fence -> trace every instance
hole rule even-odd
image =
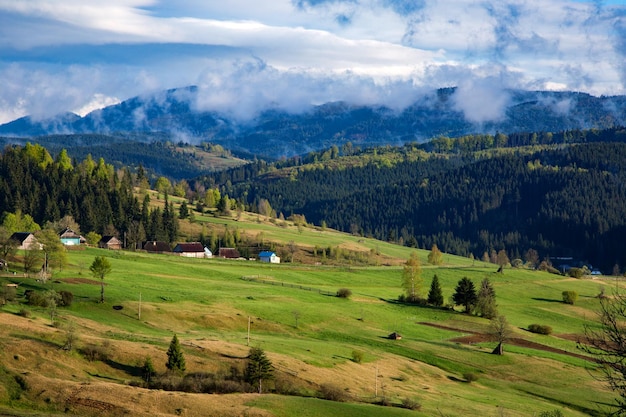
[[[241,279],[246,281],[255,282],[268,285],[278,286],[316,292],[323,295],[330,296],[336,296],[336,292],[332,292],[320,289],[305,286],[296,284],[293,284],[267,279],[269,277],[263,277],[259,275],[254,276],[242,276]]]

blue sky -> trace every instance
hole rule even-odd
[[[174,87],[198,84],[200,93],[193,105],[202,110],[216,110],[241,119],[250,119],[268,106],[297,113],[322,102],[343,100],[358,104],[383,104],[400,110],[436,87],[458,86],[457,103],[470,119],[481,121],[497,118],[507,100],[506,90],[511,88],[584,91],[596,95],[626,94],[626,6],[624,1],[524,0],[274,0],[266,2],[255,0],[188,0],[170,1],[148,0],[72,0],[0,0],[0,124],[25,115],[44,117],[67,111],[82,113],[135,96]]]

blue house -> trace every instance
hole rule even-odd
[[[272,263],[280,263],[280,257],[277,256],[275,252],[269,251],[263,251],[259,253],[259,258],[261,262]]]
[[[77,234],[71,229],[68,227],[65,231],[60,234],[60,239],[62,244],[67,246],[74,245],[80,245],[81,243],[81,236]]]

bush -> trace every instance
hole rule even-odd
[[[331,384],[322,384],[320,388],[320,392],[321,398],[332,401],[343,402],[347,401],[347,395],[344,390],[335,385]]]
[[[25,308],[23,308],[19,310],[18,315],[19,315],[26,318],[30,318],[31,314],[31,311]]]
[[[69,291],[60,291],[61,300],[59,305],[62,306],[68,307],[72,305],[73,299],[73,293]]]
[[[100,346],[92,344],[89,344],[82,349],[81,352],[87,360],[92,361],[106,361],[109,357],[109,355],[106,346]]]
[[[29,305],[41,307],[46,307],[47,305],[47,301],[44,295],[41,293],[35,291],[27,290],[25,294],[26,297]]]
[[[350,289],[344,288],[342,288],[337,291],[336,296],[340,298],[348,298],[352,295],[352,291]]]
[[[469,383],[473,382],[478,380],[478,376],[474,373],[470,372],[467,372],[463,374],[463,378]]]
[[[420,410],[421,408],[421,404],[413,399],[406,398],[402,400],[401,407],[406,409],[413,410]]]
[[[583,277],[585,272],[583,268],[571,267],[567,273],[568,276],[573,277],[579,279]]]
[[[352,359],[354,362],[359,364],[362,363],[364,354],[363,353],[363,352],[357,350],[353,350],[355,351],[352,351]]]
[[[574,305],[578,297],[578,293],[575,291],[563,291],[562,295],[564,303]]]
[[[552,326],[536,324],[532,324],[528,326],[528,330],[533,333],[545,335],[550,335],[553,331],[551,327]]]

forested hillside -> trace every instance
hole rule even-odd
[[[177,217],[172,204],[165,201],[163,208],[151,207],[148,194],[141,203],[133,192],[134,185],[147,187],[148,183],[142,170],[133,176],[128,169],[118,173],[112,165],[105,163],[104,158],[96,162],[90,156],[75,166],[64,150],[54,160],[44,147],[29,144],[23,147],[7,147],[0,157],[0,213],[21,213],[30,215],[38,225],[43,225],[48,222],[55,222],[66,216],[72,216],[84,233],[92,231],[104,235],[114,235],[125,236],[129,246],[146,239],[172,242],[177,238],[178,228]]]
[[[576,131],[554,134],[495,135],[469,136],[457,139],[441,138],[424,145],[407,145],[401,148],[370,149],[355,156],[343,156],[345,149],[312,154],[306,158],[269,166],[260,163],[217,174],[204,180],[209,184],[221,184],[227,193],[253,207],[261,200],[268,200],[274,210],[285,214],[300,213],[313,223],[408,245],[427,248],[436,243],[443,251],[478,257],[505,249],[511,260],[524,257],[529,248],[538,251],[540,257],[572,257],[611,272],[615,265],[626,265],[626,251],[621,250],[621,237],[626,229],[626,137],[620,128],[602,131]]]

